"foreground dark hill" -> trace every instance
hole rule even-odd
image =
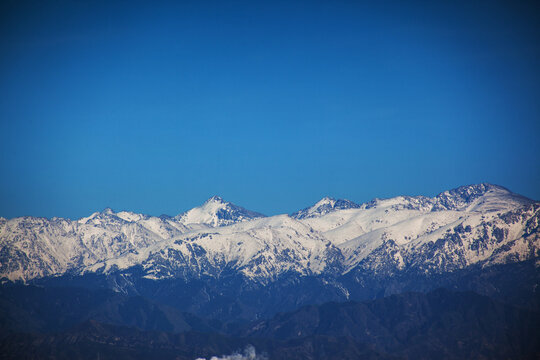
[[[428,292],[441,287],[459,291],[471,291],[488,296],[499,301],[536,311],[540,310],[540,269],[536,264],[536,259],[522,262],[486,267],[476,266],[441,274],[426,274],[413,270],[405,270],[393,276],[368,272],[354,271],[338,277],[316,276],[299,277],[292,273],[266,285],[246,283],[243,278],[224,270],[219,279],[210,277],[189,281],[180,281],[175,279],[161,280],[146,279],[136,276],[130,277],[128,283],[124,277],[117,275],[102,275],[88,274],[84,276],[67,276],[44,279],[36,283],[46,287],[85,287],[89,289],[107,289],[113,286],[122,286],[128,294],[134,294],[197,316],[215,319],[225,323],[234,322],[245,322],[257,319],[273,317],[277,312],[292,311],[303,305],[320,304],[331,301],[342,302],[350,300],[359,301],[371,300],[405,292]]]
[[[425,359],[444,358],[524,358],[528,356],[539,355],[537,339],[540,332],[540,314],[522,310],[496,302],[486,297],[469,292],[452,292],[441,289],[426,294],[410,293],[396,295],[370,302],[327,303],[319,306],[306,306],[292,313],[280,314],[270,320],[257,323],[243,334],[247,336],[279,339],[283,340],[298,339],[311,336],[345,337],[353,339],[356,343],[371,344],[379,351],[407,358]]]
[[[107,290],[91,290],[73,287],[67,288],[46,288],[31,286],[9,285],[0,287],[0,335],[17,332],[32,333],[48,333],[64,331],[86,321],[94,321],[111,324],[134,327],[144,330],[155,330],[177,332],[192,330],[205,331],[211,331],[216,330],[205,321],[197,317],[170,307],[154,303],[140,296],[127,296]]]
[[[427,294],[408,293],[368,302],[329,303],[318,306],[308,306],[291,313],[280,314],[269,320],[257,322],[227,334],[193,332],[173,333],[169,332],[143,331],[135,328],[103,324],[90,319],[65,331],[52,334],[29,334],[13,333],[5,336],[0,344],[0,351],[5,359],[143,359],[191,359],[230,354],[251,344],[260,353],[265,353],[269,359],[489,359],[534,359],[540,357],[540,344],[537,340],[540,329],[540,314],[503,304],[470,292],[453,292],[440,289]]]

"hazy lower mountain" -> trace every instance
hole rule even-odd
[[[128,296],[105,289],[91,290],[74,287],[55,287],[47,288],[31,286],[14,285],[0,287],[0,335],[13,332],[40,333],[48,333],[68,330],[82,322],[91,320],[109,324],[135,327],[142,330],[177,332],[188,331],[219,331],[220,323],[212,323],[174,308],[161,305],[139,296]]]
[[[370,302],[329,303],[317,306],[308,306],[291,313],[279,314],[272,319],[254,323],[243,335],[258,338],[270,338],[280,340],[303,339],[316,336],[353,339],[355,343],[372,345],[378,352],[411,359],[430,359],[437,358],[458,359],[533,358],[540,355],[540,346],[535,339],[540,329],[540,314],[526,311],[498,303],[486,297],[466,292],[455,293],[441,289],[427,294],[409,293],[396,295]]]
[[[266,359],[450,359],[536,359],[540,354],[540,347],[537,338],[540,322],[540,314],[499,303],[483,296],[466,292],[454,292],[441,289],[427,294],[407,293],[368,302],[327,303],[322,305],[303,307],[293,312],[279,314],[271,319],[255,322],[225,333],[205,332],[190,332],[175,333],[160,331],[143,331],[139,328],[107,324],[90,319],[67,330],[53,334],[10,334],[0,339],[0,352],[10,359],[52,358],[65,359],[144,359],[148,358],[171,359],[222,358],[241,359]],[[231,356],[250,349],[246,356]],[[230,353],[230,357],[220,356]]]

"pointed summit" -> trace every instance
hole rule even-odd
[[[111,215],[115,215],[114,211],[109,207],[107,207],[101,211],[98,211],[93,213],[87,217],[83,217],[77,220],[79,223],[83,224],[90,223],[99,224],[101,223],[103,219],[110,219]]]
[[[314,207],[325,206],[323,205],[328,205],[332,207],[335,205],[336,201],[337,200],[332,197],[329,197],[327,196],[323,198],[314,205]]]
[[[111,215],[115,213],[114,212],[112,208],[108,207],[107,207],[101,211],[101,214],[107,215]]]
[[[212,196],[201,205],[177,216],[176,219],[186,224],[202,224],[214,227],[230,225],[238,222],[251,220],[258,218],[265,217],[265,215],[251,211],[226,201],[222,198],[218,196]]]
[[[215,195],[210,198],[206,200],[204,204],[215,202],[213,203],[227,203],[219,196]]]
[[[291,214],[291,217],[298,219],[310,218],[315,217],[319,217],[327,214],[334,211],[347,209],[358,208],[361,206],[349,200],[345,199],[336,199],[327,196],[322,199],[312,206]]]

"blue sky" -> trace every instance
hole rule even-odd
[[[540,199],[540,26],[540,12],[533,2],[459,1],[381,1],[376,4],[348,1],[237,1],[123,2],[3,1],[0,8],[0,216],[11,217],[26,215],[77,218],[107,207],[158,215],[164,213],[173,215],[196,206],[215,193],[242,206],[268,214],[291,212],[308,205],[327,195],[361,201],[398,195],[431,195],[460,185],[483,182],[497,183],[533,199]]]

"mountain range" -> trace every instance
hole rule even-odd
[[[479,184],[446,191],[433,198],[401,196],[389,199],[377,199],[360,205],[347,200],[323,199],[312,206],[289,215],[267,216],[239,207],[214,195],[201,206],[174,217],[155,217],[124,211],[116,213],[110,208],[75,221],[69,219],[24,217],[7,220],[0,217],[0,276],[11,281],[24,281],[69,273],[74,274],[123,272],[139,266],[145,278],[154,279],[181,278],[186,280],[208,276],[218,278],[226,268],[252,281],[268,284],[287,272],[303,276],[323,274],[344,274],[360,269],[377,274],[384,273],[391,274],[407,269],[439,273],[460,269],[476,264],[489,265],[521,261],[538,257],[540,244],[538,233],[539,203],[512,193],[503,187],[487,184]]]
[[[309,207],[289,214],[268,216],[239,207],[215,195],[200,206],[175,216],[152,216],[125,211],[116,212],[109,208],[80,219],[24,217],[0,220],[0,335],[6,339],[2,345],[14,358],[25,353],[25,341],[66,344],[67,339],[100,338],[111,331],[108,326],[119,326],[135,338],[153,339],[152,331],[173,333],[198,332],[215,335],[197,335],[216,346],[194,348],[185,356],[206,356],[234,350],[226,343],[241,347],[252,343],[268,352],[271,358],[326,358],[312,350],[320,345],[323,352],[343,348],[342,358],[361,356],[376,358],[419,357],[424,350],[431,354],[444,350],[450,358],[458,358],[468,351],[476,357],[512,358],[510,348],[528,356],[536,353],[518,340],[524,311],[529,313],[528,330],[536,327],[540,305],[540,236],[539,232],[540,202],[516,194],[501,186],[484,183],[459,187],[433,197],[401,196],[358,204],[349,200],[326,197]],[[503,324],[490,317],[491,325],[498,333],[485,332],[485,327],[474,327],[463,300],[449,293],[436,292],[427,298],[391,297],[410,293],[429,294],[440,288],[461,292],[473,292],[512,309]],[[413,326],[417,330],[398,330],[383,310],[365,324],[361,322],[378,311],[370,305],[339,305],[393,298],[383,309],[399,306],[404,298],[414,302],[409,318],[400,320],[405,328]],[[458,331],[450,325],[457,316],[474,329],[475,337],[433,345],[432,341],[446,331]],[[424,307],[435,310],[439,298],[458,308],[444,318],[436,317]],[[57,334],[37,338],[13,337],[15,333]],[[165,353],[176,346],[184,340],[168,338]],[[505,326],[512,326],[511,340],[501,341]],[[451,350],[455,341],[465,344],[463,350]],[[312,320],[324,318],[331,322],[313,325]],[[489,348],[494,340],[500,342],[504,348]],[[66,351],[57,344],[53,350],[47,347],[42,351]],[[422,313],[425,323],[413,320]],[[404,345],[412,340],[419,348]],[[149,350],[140,339],[143,353]],[[145,333],[132,333],[126,326]],[[292,348],[310,355],[300,356]],[[380,341],[376,347],[365,345]]]

